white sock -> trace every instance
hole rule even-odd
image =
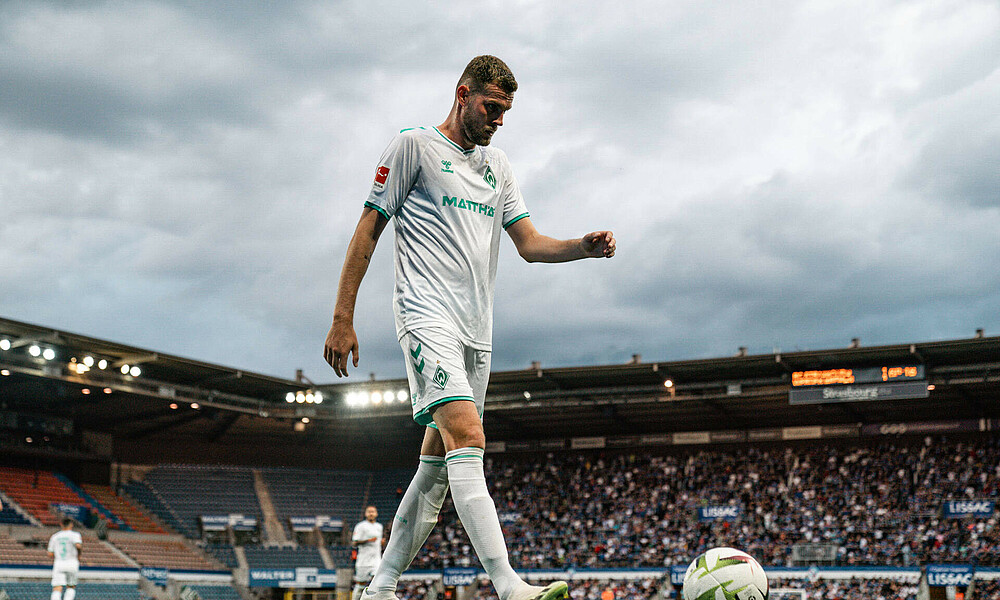
[[[527,584],[518,576],[510,565],[506,546],[495,505],[489,494],[485,479],[483,461],[484,449],[471,447],[457,449],[447,453],[446,459],[453,500],[460,519],[474,547],[480,561],[487,572],[501,600],[507,600],[514,591],[524,588]]]
[[[63,600],[74,600],[76,593],[75,588],[71,587],[65,589],[63,596]]]
[[[62,594],[62,592],[58,590],[53,589],[50,598],[52,600],[61,600]]]
[[[369,586],[372,593],[386,591],[394,593],[401,573],[407,569],[437,523],[438,515],[448,491],[448,473],[444,458],[436,456],[421,455],[419,466],[404,495],[397,510],[392,526],[390,537],[378,567]]]

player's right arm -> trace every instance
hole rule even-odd
[[[361,217],[349,245],[341,273],[332,326],[325,341],[324,358],[334,369],[338,376],[347,376],[348,354],[352,355],[354,368],[359,365],[359,347],[357,337],[353,324],[355,306],[359,287],[369,265],[378,240],[389,220],[379,212],[367,205],[363,210]]]
[[[404,133],[411,130],[405,130],[394,137],[380,159],[373,185],[360,220],[350,243],[341,274],[333,322],[324,346],[324,358],[334,369],[338,376],[347,376],[348,354],[353,355],[353,364],[356,368],[359,363],[358,341],[353,324],[354,311],[359,287],[368,267],[378,239],[389,220],[407,197],[419,171],[419,160],[420,148],[413,133]]]

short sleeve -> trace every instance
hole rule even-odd
[[[82,540],[82,536],[83,535],[78,532],[74,532],[75,534],[75,544],[79,544],[82,545],[83,539]]]
[[[363,539],[362,531],[362,523],[358,523],[353,530],[352,541],[359,541]]]
[[[405,130],[394,137],[380,159],[375,172],[371,191],[365,205],[376,210],[388,219],[392,217],[409,194],[419,172],[420,146],[415,135]]]
[[[50,539],[48,543],[47,550],[49,552],[55,552],[55,540],[54,536],[49,538]]]
[[[503,177],[501,197],[503,204],[503,215],[502,224],[505,229],[516,222],[529,216],[526,206],[515,177],[505,155],[502,156],[503,170]]]

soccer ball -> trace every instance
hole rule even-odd
[[[768,581],[763,569],[756,560],[744,552],[732,548],[720,547],[711,549],[698,557],[692,562],[685,573],[682,590],[682,600],[768,600]]]

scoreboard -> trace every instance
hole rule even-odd
[[[813,404],[919,398],[924,398],[929,396],[924,365],[886,365],[882,366],[855,368],[840,368],[798,371],[792,373],[792,388],[789,393],[789,404]]]
[[[792,373],[792,387],[809,386],[842,385],[855,384],[921,380],[925,379],[924,365],[913,365],[911,366],[887,366],[864,368],[845,368],[821,370],[797,371]]]

